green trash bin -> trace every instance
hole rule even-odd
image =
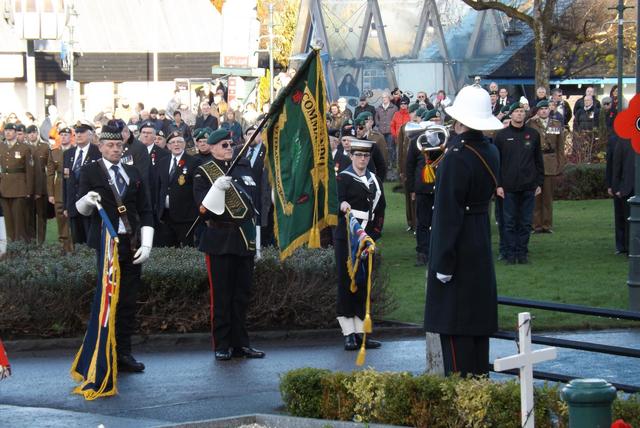
[[[616,396],[616,389],[611,384],[604,380],[600,379],[574,379],[566,386],[561,390],[561,398],[568,404],[569,410],[569,428],[610,428],[612,421],[612,414],[611,405]]]

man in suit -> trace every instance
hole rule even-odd
[[[17,124],[7,123],[4,128],[5,140],[0,146],[0,201],[5,218],[7,235],[10,241],[29,239],[28,224],[30,199],[34,193],[34,162],[31,148],[27,143],[18,141],[16,133]]]
[[[616,234],[616,254],[621,254],[628,253],[629,247],[629,228],[630,206],[628,199],[634,195],[635,173],[635,160],[636,156],[631,144],[630,140],[618,138],[614,150],[612,172],[612,184],[611,191],[614,197],[622,209],[615,213],[619,218],[615,218]]]
[[[97,250],[98,258],[100,253],[101,227],[102,220],[96,209],[96,203],[100,202],[117,232],[119,240],[118,246],[120,271],[120,292],[117,307],[116,320],[117,363],[119,372],[142,372],[145,366],[131,355],[131,336],[135,329],[135,314],[137,293],[141,282],[141,266],[149,257],[154,235],[152,209],[146,188],[147,184],[139,169],[121,162],[125,144],[121,131],[116,127],[105,125],[100,135],[99,148],[101,159],[84,167],[80,177],[79,192],[81,196],[76,203],[77,212],[90,219],[88,242],[89,246]]]
[[[158,219],[157,228],[157,241],[160,246],[170,247],[193,246],[193,239],[187,240],[187,233],[197,216],[198,212],[193,193],[193,174],[200,163],[193,157],[185,153],[186,142],[180,133],[172,133],[169,137],[167,144],[171,154],[162,158],[157,165],[157,191],[155,203],[155,211]]]
[[[74,244],[83,244],[87,243],[87,236],[89,225],[89,219],[79,214],[76,208],[76,201],[80,198],[79,189],[80,177],[82,168],[100,158],[100,151],[96,146],[90,143],[93,137],[93,128],[90,124],[81,123],[75,129],[76,133],[75,135],[76,147],[70,149],[64,152],[63,158],[64,186],[64,206],[68,216],[72,239]],[[71,134],[71,129],[66,127],[59,130],[59,135]]]
[[[58,229],[58,239],[62,246],[65,252],[71,252],[73,249],[73,242],[70,236],[70,230],[68,218],[65,212],[63,193],[64,175],[63,170],[64,154],[67,150],[72,148],[71,143],[70,134],[66,133],[61,136],[60,141],[60,146],[51,150],[48,158],[47,169],[47,186],[48,202],[54,205],[56,218]]]
[[[146,121],[140,124],[140,131],[139,140],[146,149],[150,163],[147,174],[147,179],[149,184],[148,188],[150,195],[154,195],[158,192],[156,188],[158,176],[158,166],[160,161],[169,155],[169,151],[161,148],[157,145],[155,143],[156,132],[155,125],[152,121]],[[167,142],[170,138],[173,133],[167,136]],[[154,201],[153,196],[150,201]]]
[[[36,239],[39,244],[43,244],[46,236],[46,226],[48,218],[47,214],[48,208],[47,180],[46,169],[50,152],[49,144],[40,140],[37,126],[31,125],[26,128],[27,140],[32,149],[35,169],[33,210],[30,217],[30,231],[32,238]]]
[[[200,105],[202,115],[196,116],[195,129],[198,129],[207,127],[211,129],[212,131],[218,129],[218,120],[215,116],[211,114],[211,106],[207,101],[203,101]]]

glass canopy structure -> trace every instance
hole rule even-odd
[[[340,95],[354,97],[367,90],[379,94],[384,90],[398,87],[413,92],[423,90],[430,94],[440,89],[453,94],[468,81],[473,70],[501,52],[509,42],[506,35],[510,24],[503,14],[493,11],[476,12],[458,0],[302,0],[293,52],[306,52],[311,45],[321,45],[330,94],[333,99]]]

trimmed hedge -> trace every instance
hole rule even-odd
[[[562,175],[555,178],[554,200],[572,200],[601,199],[608,198],[606,184],[605,175],[606,165],[601,162],[596,164],[570,164],[565,167]]]
[[[439,377],[425,374],[417,376],[406,373],[378,372],[371,369],[349,373],[335,372],[313,368],[303,368],[286,372],[281,378],[280,391],[287,410],[292,416],[421,427],[520,427],[520,387],[516,381],[494,382],[486,378]],[[535,389],[535,426],[540,427],[568,427],[568,408],[560,398],[559,386],[546,384]],[[613,410],[614,419],[622,418],[633,426],[640,426],[640,405],[636,394],[625,399],[620,396],[614,401]]]
[[[58,244],[49,244],[42,246],[17,242],[9,245],[8,254],[0,263],[0,335],[4,340],[20,337],[66,337],[84,335],[91,303],[96,287],[96,257],[94,251],[84,246],[78,246],[72,254],[64,254]],[[249,329],[295,329],[335,327],[336,273],[333,249],[301,249],[281,263],[275,248],[266,248],[255,265],[254,282],[248,316]],[[167,331],[182,332],[209,331],[209,286],[203,254],[193,248],[156,248],[142,270],[143,284],[139,292],[137,318],[140,325],[139,332],[145,334]],[[374,319],[381,319],[396,306],[389,290],[389,278],[382,268],[379,256],[374,276],[373,311]]]

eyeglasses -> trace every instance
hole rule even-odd
[[[231,143],[225,143],[227,142],[221,144],[222,149],[223,148],[226,149],[233,146],[232,145]]]
[[[611,103],[609,102],[605,102],[601,104],[605,105],[611,105]]]
[[[417,97],[417,98],[422,99],[426,98],[424,97],[426,96],[420,95],[418,96]]]
[[[358,128],[356,129],[360,130],[364,130],[365,128],[364,126],[360,125],[356,127]]]
[[[367,153],[357,152],[352,154],[353,157],[365,158],[369,158],[370,157],[370,153]]]

